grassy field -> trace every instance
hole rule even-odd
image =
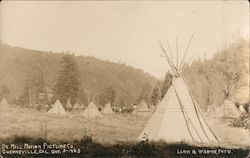
[[[1,131],[0,138],[6,138],[10,137],[14,135],[19,136],[26,136],[36,138],[40,138],[56,141],[66,141],[79,140],[85,135],[92,136],[95,141],[103,143],[107,143],[111,144],[126,141],[134,141],[143,129],[148,120],[150,116],[138,116],[130,114],[121,114],[105,115],[105,117],[98,119],[88,119],[82,116],[80,112],[72,112],[65,116],[58,116],[44,112],[40,112],[33,109],[29,109],[13,108],[8,114],[0,116],[2,121],[0,121]]]
[[[81,112],[71,112],[66,116],[57,116],[32,109],[12,108],[8,113],[0,114],[0,145],[2,140],[3,142],[7,140],[16,142],[16,137],[20,141],[27,139],[34,140],[39,140],[56,143],[59,142],[74,142],[79,145],[84,136],[92,137],[91,142],[97,143],[100,148],[93,147],[91,150],[100,150],[104,151],[104,149],[116,149],[123,152],[123,148],[130,150],[131,146],[133,150],[141,152],[138,148],[138,143],[136,140],[138,136],[143,129],[151,115],[142,116],[138,116],[131,114],[119,114],[107,115],[102,118],[93,120],[85,118],[81,115]],[[218,144],[213,144],[213,148],[219,146],[225,148],[237,149],[236,153],[239,152],[246,154],[246,150],[249,146],[249,131],[245,129],[235,128],[228,126],[231,120],[229,119],[215,119],[207,117],[207,120],[209,124],[222,141]],[[157,151],[167,148],[175,149],[184,145],[186,148],[185,144],[163,145],[160,142],[160,145],[154,145],[153,149],[157,148]],[[151,151],[152,146],[148,147],[147,145],[142,148]],[[192,147],[199,146],[201,144],[193,144]]]

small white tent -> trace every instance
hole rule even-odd
[[[90,102],[90,103],[87,108],[86,108],[82,114],[84,117],[89,118],[93,118],[102,117],[102,115],[95,104],[92,102]]]
[[[155,105],[151,105],[151,107],[149,108],[151,112],[154,112],[155,109]]]
[[[59,100],[57,100],[52,107],[52,108],[47,112],[51,114],[62,115],[66,115],[67,114]]]
[[[72,107],[71,101],[69,99],[66,104],[66,110],[69,111]]]
[[[83,103],[80,107],[81,109],[85,109],[86,108],[84,104]]]
[[[230,100],[226,99],[223,103],[219,109],[219,117],[232,118],[236,118],[240,117],[241,113],[234,103]]]
[[[111,107],[111,104],[109,103],[107,103],[104,108],[103,110],[103,114],[113,114],[114,113]]]
[[[76,102],[74,106],[72,107],[75,109],[80,109],[82,107]]]
[[[0,111],[7,111],[9,107],[9,105],[6,99],[4,98],[3,98],[0,103]]]
[[[240,104],[239,109],[242,115],[247,115],[248,114],[244,107],[241,105]]]
[[[178,63],[178,54],[176,65],[171,59],[162,44],[160,43],[161,48],[165,54],[167,61],[172,71],[173,76],[172,83],[170,87],[161,102],[157,106],[154,113],[141,133],[138,138],[140,140],[145,140],[145,135],[147,140],[163,140],[167,142],[180,142],[184,141],[189,142],[200,142],[205,143],[212,142],[216,142],[219,140],[210,128],[202,114],[202,113],[197,103],[194,99],[186,84],[181,76],[182,73],[185,67],[184,60],[185,56],[184,54],[182,62]]]
[[[148,108],[148,106],[144,100],[142,100],[140,104],[137,105],[135,109],[134,109],[132,113],[134,114],[145,115],[143,114],[148,114],[152,111]]]

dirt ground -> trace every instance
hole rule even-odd
[[[81,115],[81,112],[72,112],[67,115],[69,116],[57,116],[44,112],[40,112],[33,109],[12,108],[9,113],[5,114],[0,113],[0,139],[4,139],[10,137],[14,135],[19,136],[24,136],[37,138],[41,138],[45,139],[49,141],[70,141],[79,140],[85,135],[91,135],[95,141],[103,143],[111,144],[120,142],[135,141],[140,133],[143,129],[151,115],[142,116],[138,116],[131,114],[118,114],[106,115],[102,118],[93,120],[85,118]],[[219,119],[211,118],[207,117],[207,121],[210,126],[218,136],[220,138],[222,143],[231,145],[242,146],[248,146],[250,141],[249,132],[248,130],[240,128],[235,128],[228,125],[231,120],[229,119]]]

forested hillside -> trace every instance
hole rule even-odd
[[[152,89],[159,81],[155,78],[141,70],[122,64],[115,63],[108,61],[103,61],[93,57],[77,56],[73,56],[79,68],[80,85],[81,85],[80,89],[84,94],[80,93],[86,98],[81,98],[85,105],[91,97],[95,97],[95,102],[101,102],[101,98],[105,97],[104,93],[111,88],[115,94],[115,101],[116,105],[123,104],[129,105],[136,102],[142,98],[143,98],[149,102]],[[18,98],[24,94],[26,82],[30,79],[36,79],[40,76],[42,79],[46,88],[53,90],[58,78],[58,73],[62,68],[61,60],[65,53],[57,53],[33,50],[16,47],[12,47],[7,45],[0,45],[0,77],[2,89],[2,92],[11,100]]]
[[[220,106],[225,99],[230,99],[241,104],[245,103],[249,101],[249,42],[243,39],[239,39],[226,46],[216,54],[212,59],[201,61],[195,61],[186,69],[185,74],[185,79],[188,85],[196,99],[205,111],[208,105],[214,103]]]
[[[148,103],[157,102],[158,97],[166,93],[166,87],[169,83],[169,77],[166,76],[163,86],[160,81],[143,71],[126,65],[100,60],[93,57],[75,56],[73,57],[79,68],[79,74],[80,88],[78,102],[86,104],[93,98],[97,104],[103,104],[112,96],[115,106],[124,106],[139,102],[141,99],[145,99]],[[225,99],[230,99],[236,102],[243,104],[249,101],[249,45],[248,40],[240,39],[228,45],[214,55],[214,57],[208,60],[197,60],[187,67],[184,73],[184,78],[186,82],[202,109],[206,111],[208,105],[214,104],[221,105]],[[50,89],[53,91],[58,80],[59,73],[63,66],[61,61],[65,53],[58,53],[38,51],[4,45],[0,46],[0,66],[1,96],[5,95],[9,100],[13,100],[22,96],[27,88],[27,81],[32,80],[37,80],[37,84],[44,82],[43,85],[46,89]]]

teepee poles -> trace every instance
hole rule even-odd
[[[184,56],[183,56],[181,61],[180,70],[183,70],[183,68],[185,64],[186,55],[187,55],[189,48],[191,44],[191,42],[194,36],[194,32],[191,36],[191,37],[186,48]]]
[[[173,58],[172,52],[168,41],[167,39],[167,44],[170,55],[171,62],[172,61],[174,61]]]
[[[169,65],[174,73],[177,75],[178,74],[178,70],[176,68],[174,64],[169,57],[166,50],[165,49],[160,41],[158,41],[161,49],[162,49],[163,52]]]
[[[188,62],[186,61],[187,57],[187,54],[191,44],[192,40],[194,36],[194,34],[193,32],[189,40],[188,44],[186,48],[183,56],[181,57],[180,58],[179,47],[179,42],[177,37],[176,40],[176,55],[174,60],[173,57],[172,51],[170,47],[168,40],[167,42],[168,52],[166,50],[161,42],[161,41],[158,40],[158,42],[167,60],[167,62],[172,70],[176,76],[180,76],[182,74],[186,67],[191,61],[196,53],[194,53],[188,61]],[[169,54],[167,53],[169,52]]]

